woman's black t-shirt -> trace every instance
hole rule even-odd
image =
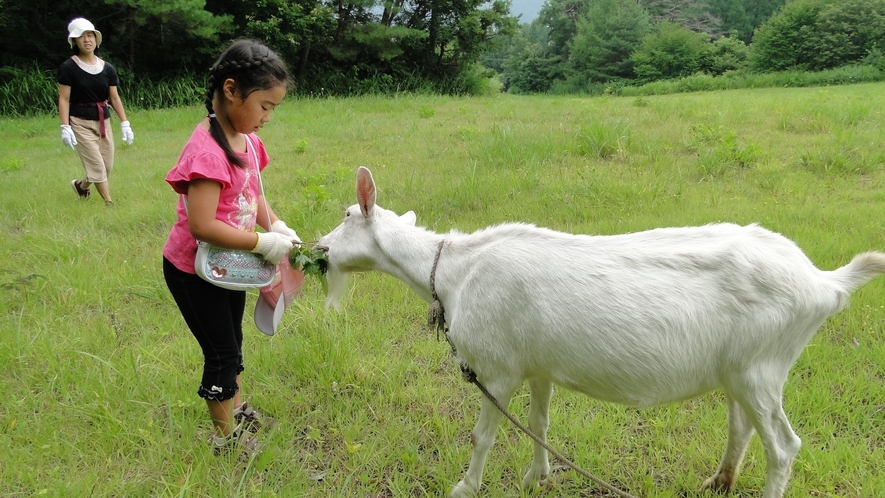
[[[119,86],[119,79],[115,68],[109,63],[105,61],[103,70],[97,74],[89,74],[77,65],[73,58],[68,58],[61,65],[57,74],[57,83],[71,87],[70,100],[70,116],[97,121],[99,119],[97,107],[91,104],[99,102],[106,102],[109,98],[109,86]],[[110,118],[110,108],[104,107],[105,119]]]

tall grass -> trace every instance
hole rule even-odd
[[[280,421],[279,429],[261,436],[266,450],[249,464],[213,456],[202,440],[210,429],[205,406],[196,394],[201,354],[168,294],[160,271],[160,251],[173,219],[176,196],[162,180],[204,110],[194,107],[129,112],[137,141],[130,147],[120,144],[111,184],[117,206],[107,210],[99,200],[78,201],[68,182],[82,172],[75,154],[61,145],[52,115],[0,120],[0,178],[6,188],[0,202],[0,392],[0,494],[7,496],[217,497],[222,496],[388,497],[441,496],[459,479],[468,462],[480,395],[461,379],[446,344],[425,328],[427,305],[399,281],[381,274],[355,275],[344,312],[325,312],[320,283],[310,279],[274,337],[264,337],[250,324],[254,293],[248,299],[243,390],[248,400]],[[356,166],[370,166],[378,184],[378,203],[397,212],[416,210],[418,223],[436,231],[469,231],[504,221],[522,221],[573,232],[603,234],[724,221],[762,224],[791,238],[823,269],[837,268],[865,249],[885,250],[884,84],[868,84],[829,88],[741,90],[661,96],[580,98],[499,96],[480,98],[409,96],[286,100],[261,133],[273,162],[264,175],[267,194],[276,211],[309,242],[334,227],[353,199]],[[804,443],[794,466],[788,497],[875,497],[885,495],[885,301],[885,278],[858,290],[847,310],[829,320],[801,357],[785,387],[785,409]],[[558,388],[551,407],[550,442],[579,464],[638,497],[690,497],[715,468],[725,444],[726,426],[722,395],[713,393],[684,403],[642,410],[606,404]],[[530,496],[518,485],[531,457],[530,441],[504,422],[486,468],[484,497]],[[749,449],[736,496],[760,496],[765,474],[764,457],[757,437]],[[557,469],[542,496],[600,496],[597,489],[574,473]],[[521,390],[510,408],[525,420],[527,395]],[[537,265],[568,264],[538,256]]]
[[[442,78],[438,81],[429,81],[417,73],[399,75],[395,79],[392,75],[371,73],[362,77],[356,74],[341,74],[333,78],[325,76],[313,78],[309,75],[295,85],[293,93],[304,97],[323,98],[332,95],[390,95],[399,93],[465,95],[486,96],[500,91],[500,84],[491,78],[489,72],[476,64],[468,70],[451,77]],[[128,109],[142,110],[172,108],[202,104],[205,99],[205,75],[185,73],[173,78],[153,78],[135,75],[124,68],[116,67],[120,80],[119,91],[124,105]],[[35,65],[31,68],[20,69],[4,67],[0,69],[0,116],[16,117],[57,114],[58,88],[55,70],[48,70]]]
[[[658,81],[632,87],[629,81],[601,83],[555,82],[549,93],[563,95],[616,95],[637,97],[691,92],[762,88],[827,86],[879,82],[885,80],[885,64],[880,57],[869,57],[866,63],[817,72],[790,71],[760,74],[733,71],[717,77],[700,74],[674,80]],[[360,68],[354,67],[353,74],[308,75],[297,82],[292,93],[303,98],[324,98],[334,96],[434,95],[489,96],[500,92],[503,86],[491,70],[477,64],[463,72],[431,82],[414,72],[394,76],[374,72],[362,73]],[[35,65],[32,69],[0,68],[0,116],[31,116],[57,113],[58,91],[55,70],[48,70]],[[153,79],[134,75],[123,68],[118,68],[121,98],[128,109],[160,109],[202,104],[204,100],[205,75],[185,74],[172,78]]]
[[[0,89],[0,116],[29,116],[48,113],[50,110],[57,109],[58,95],[58,86],[55,72],[42,69],[36,65],[32,68],[24,69],[3,68]]]
[[[805,87],[824,86],[879,82],[885,78],[881,63],[877,65],[858,64],[815,72],[801,71],[787,71],[772,73],[728,72],[721,76],[715,76],[700,74],[674,80],[657,81],[638,86],[626,86],[617,89],[618,94],[626,96],[659,95],[675,93],[754,88],[791,87]]]
[[[48,70],[36,66],[26,69],[3,68],[0,79],[0,116],[32,116],[57,114],[58,86],[55,70]],[[155,80],[135,76],[125,69],[116,68],[120,79],[119,89],[122,101],[127,110],[170,108],[201,104],[204,100],[205,86],[204,78],[190,74],[184,74],[178,77]]]

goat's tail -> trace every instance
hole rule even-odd
[[[833,278],[849,295],[858,289],[880,274],[885,273],[885,253],[877,252],[867,252],[856,255],[850,263],[842,267],[831,272]]]

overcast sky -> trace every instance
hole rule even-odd
[[[511,14],[515,16],[521,14],[520,23],[529,23],[537,17],[539,11],[544,4],[544,0],[512,0],[511,7]]]

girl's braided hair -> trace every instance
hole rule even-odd
[[[233,151],[221,126],[215,118],[215,111],[213,107],[213,97],[223,91],[223,83],[228,79],[233,79],[241,99],[246,99],[253,91],[266,90],[281,85],[289,86],[289,75],[285,62],[272,50],[260,42],[248,39],[242,39],[233,42],[218,58],[209,70],[205,104],[209,114],[210,134],[224,151],[229,161],[239,167],[245,167],[244,161]]]

